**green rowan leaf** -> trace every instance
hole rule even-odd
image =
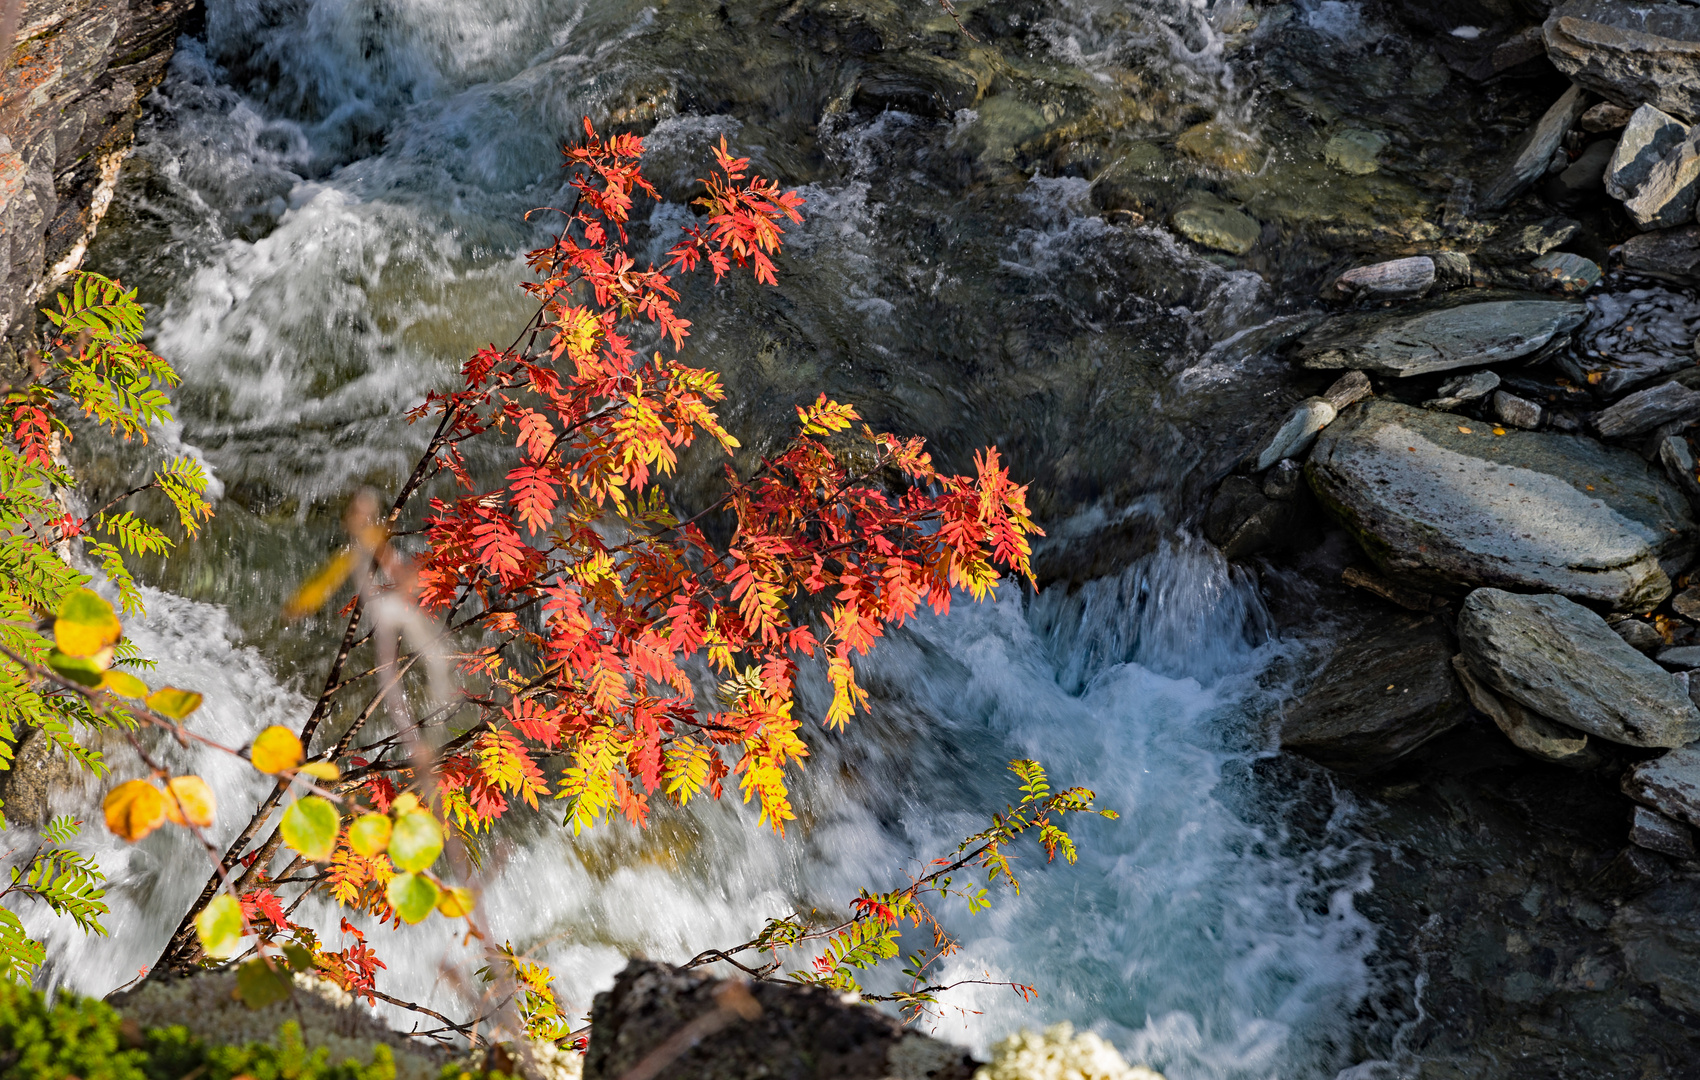
[[[398,870],[411,873],[421,871],[432,865],[443,849],[443,835],[441,827],[434,817],[426,812],[404,813],[395,822],[388,846],[389,858]]]
[[[239,902],[227,893],[220,893],[196,916],[195,926],[202,947],[208,956],[221,960],[234,956],[240,950],[240,941],[244,934],[243,918]]]
[[[393,878],[386,889],[386,897],[400,918],[406,923],[417,924],[430,915],[437,905],[440,893],[438,886],[428,878],[414,873],[405,873]]]
[[[335,847],[340,825],[340,815],[333,804],[320,796],[308,796],[293,803],[285,813],[280,825],[284,842],[308,859],[321,862],[329,859]]]

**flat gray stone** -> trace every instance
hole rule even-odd
[[[1404,377],[1461,367],[1478,366],[1515,359],[1540,350],[1560,334],[1568,333],[1582,323],[1587,311],[1580,303],[1561,300],[1498,300],[1417,311],[1378,312],[1342,316],[1318,326],[1299,338],[1296,356],[1305,367],[1316,369],[1355,368],[1384,375]]]
[[[1538,404],[1502,391],[1496,391],[1493,398],[1494,415],[1503,423],[1512,427],[1529,430],[1539,427],[1542,411]]]
[[[1627,643],[1640,652],[1650,655],[1665,645],[1664,639],[1652,625],[1635,618],[1626,618],[1611,624],[1613,630]]]
[[[1625,208],[1640,229],[1645,230],[1669,229],[1686,224],[1695,219],[1696,202],[1700,199],[1700,125],[1656,164],[1632,198],[1624,202]]]
[[[1355,268],[1342,273],[1333,283],[1332,288],[1337,295],[1366,298],[1401,298],[1421,295],[1434,285],[1436,278],[1435,261],[1428,256],[1414,256]]]
[[[1622,791],[1633,800],[1691,825],[1700,825],[1700,748],[1684,747],[1637,765],[1627,771],[1621,782]]]
[[[1636,109],[1612,153],[1605,170],[1605,187],[1610,196],[1621,201],[1634,197],[1657,163],[1682,142],[1688,132],[1686,126],[1653,106],[1643,105]]]
[[[1575,238],[1581,228],[1580,222],[1568,217],[1554,216],[1534,222],[1512,227],[1497,233],[1483,249],[1482,254],[1490,258],[1502,260],[1524,260],[1544,255]]]
[[[1502,207],[1546,172],[1567,131],[1574,127],[1589,102],[1582,87],[1573,85],[1547,111],[1529,134],[1511,161],[1482,197],[1482,206],[1491,211]]]
[[[1423,403],[1425,409],[1451,410],[1461,405],[1481,398],[1494,391],[1500,384],[1500,375],[1490,370],[1484,370],[1451,379],[1441,384],[1438,390],[1439,396]]]
[[[1649,104],[1691,121],[1700,118],[1700,8],[1678,3],[1629,3],[1616,0],[1571,0],[1554,8],[1543,26],[1548,58],[1573,81],[1626,108]]]
[[[1700,669],[1700,646],[1678,646],[1659,649],[1655,656],[1659,665],[1678,670],[1689,670]]]
[[[1280,725],[1281,746],[1338,770],[1357,773],[1376,771],[1461,722],[1466,716],[1465,700],[1451,669],[1453,648],[1445,630],[1433,616],[1395,615],[1366,634],[1355,635],[1338,644],[1313,683],[1286,709]]]
[[[1671,607],[1681,616],[1691,620],[1700,621],[1700,586],[1693,586],[1682,591],[1671,598]]]
[[[1347,527],[1382,571],[1404,584],[1432,590],[1485,585],[1560,593],[1622,610],[1648,610],[1669,594],[1670,584],[1660,559],[1686,560],[1693,551],[1693,522],[1686,499],[1637,454],[1578,436],[1515,431],[1496,437],[1485,424],[1460,423],[1458,417],[1410,407],[1378,397],[1351,407],[1321,434],[1307,465],[1307,477],[1326,508]]]
[[[1496,693],[1543,717],[1613,742],[1646,747],[1678,747],[1700,738],[1700,714],[1681,683],[1618,636],[1598,614],[1561,596],[1517,594],[1487,587],[1471,593],[1461,605],[1457,626],[1460,649],[1472,672]]]
[[[1692,829],[1650,808],[1638,805],[1632,808],[1629,838],[1632,844],[1676,858],[1687,860],[1696,857]]]
[[[1530,265],[1532,270],[1547,282],[1542,287],[1574,295],[1586,292],[1599,282],[1602,276],[1601,267],[1587,258],[1567,252],[1552,252],[1536,258]]]
[[[1595,416],[1594,425],[1602,436],[1610,438],[1624,438],[1645,433],[1672,422],[1691,423],[1700,418],[1700,391],[1694,391],[1673,380],[1630,394]]]
[[[1680,228],[1650,232],[1631,238],[1617,249],[1616,254],[1624,269],[1637,273],[1690,285],[1700,284],[1700,224]]]
[[[1601,755],[1589,747],[1587,734],[1564,727],[1528,711],[1516,703],[1493,694],[1475,675],[1462,655],[1453,657],[1453,666],[1473,706],[1491,719],[1515,746],[1539,760],[1575,768],[1591,768],[1602,760]]]
[[[1260,472],[1269,468],[1284,458],[1300,456],[1308,450],[1319,432],[1337,416],[1335,405],[1320,397],[1312,397],[1298,403],[1283,423],[1264,445],[1256,460],[1255,469]]]

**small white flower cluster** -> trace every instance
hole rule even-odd
[[[1113,1046],[1094,1033],[1075,1034],[1072,1024],[1065,1022],[1048,1027],[1042,1035],[1025,1030],[1007,1037],[992,1047],[992,1061],[976,1072],[976,1080],[1165,1080],[1158,1072],[1142,1066],[1129,1066]]]

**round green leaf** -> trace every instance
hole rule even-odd
[[[439,894],[438,886],[428,878],[412,873],[405,873],[392,879],[386,890],[387,899],[403,921],[410,924],[416,924],[430,915],[437,905]]]
[[[349,828],[348,842],[351,848],[361,856],[372,857],[384,852],[390,841],[393,829],[391,819],[382,814],[368,813],[357,818]]]
[[[120,696],[132,699],[144,699],[149,695],[149,689],[145,683],[135,676],[121,670],[108,670],[102,675],[101,686],[105,689]]]
[[[249,1009],[258,1010],[270,1004],[289,999],[293,989],[293,983],[286,964],[277,960],[258,958],[242,965],[237,971],[236,995]]]
[[[286,844],[310,860],[323,861],[329,859],[335,847],[340,825],[340,816],[334,805],[319,796],[308,796],[293,803],[285,813],[281,825],[282,836]]]
[[[71,656],[90,657],[116,644],[122,633],[121,625],[110,604],[92,590],[84,588],[71,591],[63,598],[56,613],[54,631],[56,643],[61,651]]]
[[[50,668],[61,676],[85,686],[94,687],[101,684],[105,672],[94,660],[86,657],[69,655],[56,649],[48,654],[47,663]]]
[[[214,959],[227,959],[239,952],[239,944],[244,932],[242,914],[239,902],[227,893],[220,893],[196,916],[195,925],[203,950]]]
[[[311,970],[315,965],[314,955],[312,951],[298,944],[287,943],[282,946],[282,952],[289,968],[293,972],[305,972]]]
[[[442,851],[444,841],[441,827],[434,817],[427,813],[416,812],[401,815],[394,824],[388,848],[390,860],[398,870],[410,873],[421,871],[432,865]]]
[[[202,702],[202,697],[200,693],[167,686],[153,692],[146,697],[146,705],[155,712],[174,720],[182,720],[199,708]]]

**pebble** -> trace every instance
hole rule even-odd
[[[1378,155],[1389,144],[1389,139],[1380,133],[1354,129],[1340,132],[1329,139],[1324,149],[1324,157],[1327,163],[1350,175],[1367,175],[1375,173],[1379,167]]]
[[[1672,597],[1671,606],[1677,613],[1687,619],[1694,621],[1700,621],[1700,585],[1686,589]]]
[[[1337,295],[1367,298],[1399,298],[1423,295],[1436,281],[1436,270],[1434,260],[1427,256],[1414,256],[1355,268],[1342,273],[1334,282],[1330,290]]]
[[[1586,292],[1600,281],[1602,274],[1601,266],[1588,259],[1568,252],[1552,252],[1535,259],[1531,264],[1531,269],[1551,280],[1552,286],[1565,293],[1576,294]]]
[[[1496,391],[1493,398],[1494,413],[1503,424],[1526,430],[1533,430],[1539,426],[1542,411],[1538,404],[1502,391]]]
[[[1631,110],[1609,102],[1603,102],[1586,110],[1580,119],[1579,123],[1582,130],[1590,133],[1603,133],[1621,129],[1629,122]]]
[[[1369,396],[1373,392],[1369,377],[1362,371],[1348,371],[1337,379],[1322,395],[1323,399],[1333,405],[1337,411],[1343,410],[1350,405]]]

